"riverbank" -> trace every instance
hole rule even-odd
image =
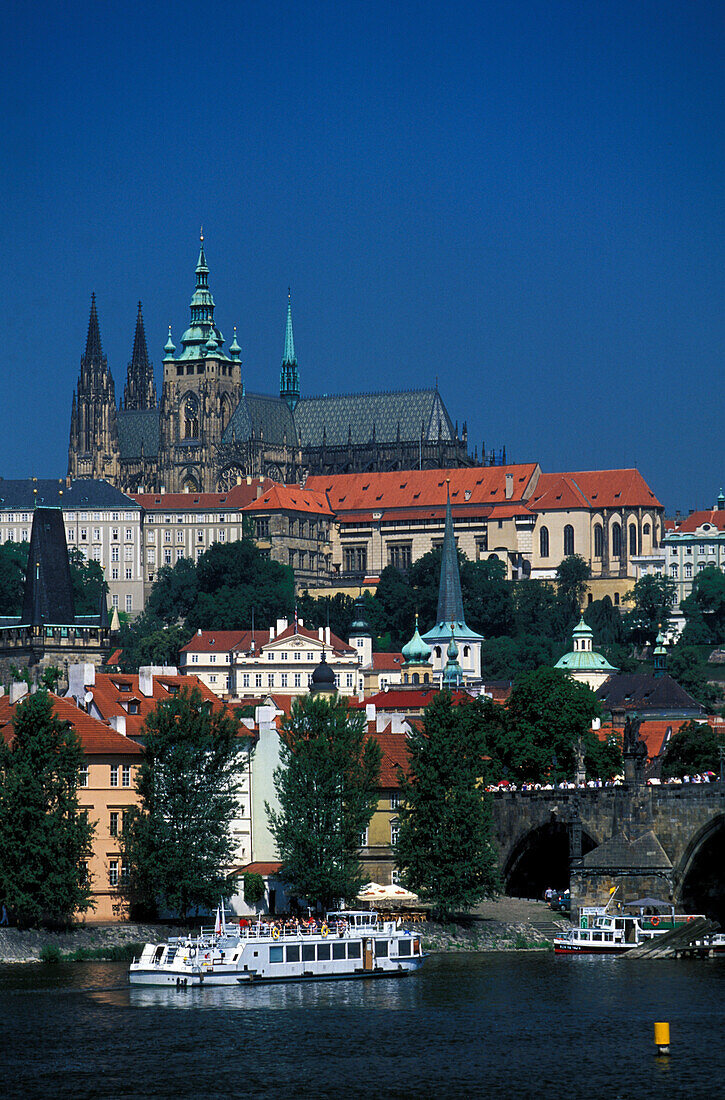
[[[425,949],[432,952],[550,950],[553,944],[554,936],[571,928],[570,922],[552,911],[542,902],[506,897],[501,897],[494,900],[483,902],[471,913],[445,924],[429,921],[424,924],[410,927],[420,929]]]
[[[120,923],[108,925],[87,925],[65,932],[55,932],[43,930],[21,930],[14,928],[0,928],[0,963],[30,963],[44,961],[57,961],[65,957],[77,958],[117,959],[131,953],[133,946],[149,942],[163,942],[171,932],[166,926],[131,923]]]

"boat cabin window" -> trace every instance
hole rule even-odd
[[[315,944],[302,944],[302,962],[315,962]]]
[[[283,948],[280,946],[271,946],[269,950],[270,959],[270,963],[283,963]]]
[[[330,943],[326,944],[318,944],[317,949],[317,957],[318,961],[330,961]]]
[[[375,940],[375,953],[376,957],[388,957],[388,940]]]
[[[346,953],[345,948],[346,946],[344,942],[337,942],[332,944],[332,953],[333,959],[340,960],[338,959],[343,959],[346,957]]]
[[[412,945],[410,940],[403,939],[398,942],[398,952],[399,956],[411,956],[411,949]]]
[[[358,941],[348,942],[348,958],[353,959],[361,959],[361,943]]]
[[[157,947],[154,957],[154,963],[160,963],[162,957],[166,946],[162,944]]]
[[[287,963],[296,963],[300,961],[300,945],[289,945],[286,949],[286,959]]]
[[[169,964],[173,961],[177,952],[177,947],[173,946],[168,949],[168,955],[167,953],[166,963]]]

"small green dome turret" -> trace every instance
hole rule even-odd
[[[402,654],[405,665],[428,663],[432,650],[422,638],[419,633],[418,620],[418,615],[416,612],[415,621],[415,630],[413,636],[408,643],[402,647]]]
[[[238,327],[234,326],[234,335],[232,344],[230,346],[229,350],[231,358],[236,360],[240,358],[241,348],[237,341],[237,328]]]
[[[350,632],[350,636],[371,636],[370,626],[365,619],[365,615],[363,607],[363,601],[361,597],[358,597],[355,602],[355,618],[351,625]]]
[[[458,661],[458,647],[455,641],[454,632],[454,625],[452,622],[451,627],[451,637],[447,649],[447,662],[443,674],[443,685],[450,688],[457,687],[463,682],[463,671]]]
[[[166,344],[164,348],[165,354],[166,352],[165,358],[173,358],[176,349],[172,339],[172,330],[171,325],[169,325],[168,334],[168,339]]]

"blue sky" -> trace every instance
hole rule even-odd
[[[104,347],[120,395],[132,346],[136,301],[142,299],[151,356],[159,376],[169,322],[177,340],[186,325],[201,222],[204,226],[217,320],[229,342],[236,323],[247,388],[272,393],[278,385],[288,284],[292,287],[295,333],[303,393],[440,386],[452,418],[468,421],[470,445],[505,446],[511,461],[538,460],[547,471],[637,465],[668,509],[711,506],[725,477],[723,446],[725,9],[721,2],[646,2],[396,3],[112,3],[11,3],[6,9],[2,51],[5,362],[0,377],[2,477],[65,474],[70,405],[85,339],[91,290],[96,292]]]

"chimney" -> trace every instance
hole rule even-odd
[[[154,675],[162,674],[162,666],[144,666],[139,668],[139,692],[146,697],[153,697],[153,683]]]
[[[376,719],[376,705],[373,703],[368,703],[365,708],[366,718],[366,722],[374,722]]]
[[[390,729],[391,733],[397,733],[399,734],[405,732],[405,716],[401,713],[393,713],[391,716],[391,724]]]
[[[28,694],[28,685],[23,681],[16,681],[10,684],[9,695],[10,704],[13,705],[23,698]]]
[[[323,627],[319,627],[318,630],[318,636],[320,641],[324,641],[324,631]]]
[[[126,731],[126,715],[113,715],[110,719],[110,726],[123,736],[127,736]]]
[[[263,488],[261,484],[260,483],[257,487],[256,495],[256,499],[259,499],[263,492]]]
[[[330,627],[326,625],[325,630],[325,641],[328,646],[332,644],[330,639],[331,637]]]
[[[246,482],[248,486],[251,486],[252,482],[252,479],[250,475],[247,475],[246,478]]]
[[[508,472],[507,472],[505,476],[505,496],[508,501],[513,497],[513,474]]]
[[[285,618],[277,619],[276,627],[276,631],[277,635],[281,634],[288,626],[288,620]]]
[[[199,628],[197,630],[197,636],[201,637],[200,636],[202,635],[202,630],[203,629]]]
[[[68,695],[74,699],[79,706],[82,703],[87,689],[91,687],[95,684],[95,666],[90,663],[85,663],[77,662],[69,666],[68,671]]]
[[[275,628],[274,626],[270,626],[269,631],[269,640],[270,642],[274,639],[275,635]]]

